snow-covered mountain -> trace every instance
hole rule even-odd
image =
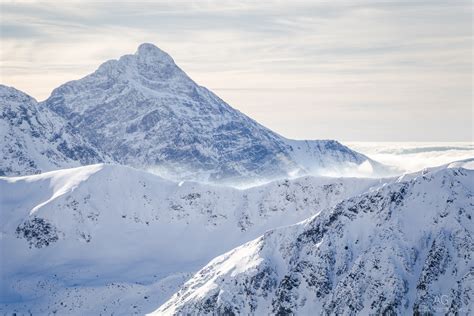
[[[77,166],[107,161],[107,158],[75,132],[72,126],[68,125],[64,120],[48,110],[39,111],[37,102],[31,97],[11,87],[0,85],[0,146],[1,150],[0,169],[0,175],[19,175],[32,174],[60,168]]]
[[[123,166],[100,164],[22,177],[0,177],[0,248],[2,252],[2,261],[0,293],[0,314],[7,312],[42,314],[85,314],[114,313],[125,314],[151,312],[172,295],[196,271],[215,256],[259,236],[269,229],[298,222],[345,199],[382,185],[381,180],[373,179],[304,177],[299,179],[277,181],[244,190],[189,182],[179,183],[165,180],[155,175]]]
[[[119,59],[105,62],[93,73],[79,80],[69,82],[54,90],[51,95],[41,106],[50,109],[65,119],[92,144],[111,156],[117,163],[143,168],[152,169],[159,174],[174,179],[188,179],[214,182],[263,179],[272,179],[318,172],[325,168],[334,169],[355,168],[364,163],[371,169],[381,167],[363,155],[355,152],[335,141],[296,141],[283,138],[231,107],[209,90],[196,84],[177,66],[169,55],[152,44],[141,44],[135,54],[123,56]]]
[[[269,231],[259,238],[214,259],[191,279],[167,302],[157,310],[157,314],[200,315],[269,315],[328,315],[381,315],[432,314],[473,315],[474,309],[474,161],[472,160],[411,175],[373,191],[344,201],[330,209],[296,225]]]
[[[393,178],[333,178],[320,175],[379,175],[389,172],[388,168],[332,140],[310,141],[289,140],[273,132],[231,107],[207,89],[196,84],[177,66],[169,55],[152,44],[141,44],[135,54],[105,62],[94,73],[56,88],[48,99],[40,103],[16,89],[0,85],[0,142],[2,158],[0,164],[0,314],[56,314],[79,315],[156,313],[161,314],[299,314],[404,314],[445,313],[474,314],[474,285],[474,158]]]

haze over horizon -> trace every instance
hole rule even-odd
[[[0,48],[1,82],[26,92],[39,100],[45,99],[54,88],[68,81],[78,79],[92,72],[103,62],[134,52],[140,43],[151,42],[170,54],[181,68],[199,84],[210,89],[231,105],[273,130],[288,138],[307,139],[336,139],[344,141],[472,141],[473,130],[472,91],[472,5],[469,1],[391,2],[292,2],[286,1],[242,4],[209,2],[198,4],[194,2],[162,3],[142,2],[138,3],[102,1],[98,3],[78,2],[33,1],[29,2],[1,1]]]

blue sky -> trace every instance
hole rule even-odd
[[[208,87],[233,106],[286,137],[314,139],[327,138],[352,141],[470,141],[473,133],[472,84],[472,5],[470,1],[337,1],[268,1],[254,2],[218,1],[182,2],[98,1],[1,1],[0,24],[1,47],[0,52],[1,82],[24,91],[41,100],[47,97],[53,88],[67,81],[80,78],[95,70],[102,62],[134,51],[141,42],[151,42],[171,54],[179,66],[201,85]]]

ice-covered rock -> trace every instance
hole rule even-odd
[[[47,109],[40,111],[36,100],[22,92],[10,87],[0,85],[0,146],[1,150],[0,169],[0,175],[22,175],[31,174],[63,168],[108,161],[107,156],[83,139],[76,130],[63,119]]]

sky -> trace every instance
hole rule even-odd
[[[40,101],[45,99],[55,87],[68,81],[78,79],[92,72],[104,61],[135,52],[140,43],[151,42],[169,53],[180,67],[197,82],[213,91],[231,105],[287,138],[306,139],[333,139],[347,141],[472,141],[474,118],[472,96],[472,1],[231,1],[17,1],[0,0],[0,82],[28,93]]]

